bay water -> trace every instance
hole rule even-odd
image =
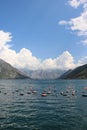
[[[14,80],[0,80],[0,130],[87,130],[87,97],[83,97],[82,94],[85,90],[86,92],[87,90],[83,88],[87,88],[87,80],[36,80],[22,79],[16,80],[18,79]],[[46,96],[42,96],[43,92],[47,94]],[[74,92],[74,95],[72,95],[72,92]],[[65,92],[65,95],[61,94]]]

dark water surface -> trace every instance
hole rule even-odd
[[[87,87],[87,80],[36,80],[30,80],[26,79],[24,80],[0,80],[0,130],[87,130],[87,97],[82,97],[82,93],[83,91],[87,91],[82,88]],[[49,92],[52,92],[45,97],[42,97],[41,94],[44,91]],[[66,96],[61,95],[60,92],[63,92],[61,91],[66,92]],[[33,92],[37,91],[37,93],[30,93],[31,89]],[[72,95],[72,91],[75,91],[74,96]],[[68,92],[65,91],[69,90],[68,91]]]

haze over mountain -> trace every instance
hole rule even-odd
[[[13,67],[9,64],[8,63],[1,59],[0,60],[0,79],[16,79],[23,78],[21,79],[26,78],[30,78],[27,76],[17,69]]]
[[[22,73],[23,72],[33,79],[55,79],[59,77],[61,76],[59,75],[62,75],[65,71],[66,70],[56,69],[48,69],[42,70],[44,69],[32,70],[28,70],[26,67],[25,69],[21,69]]]

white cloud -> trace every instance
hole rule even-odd
[[[81,5],[87,3],[87,0],[69,0],[68,2],[71,6],[76,8]]]
[[[77,65],[74,64],[74,59],[72,55],[67,51],[66,51],[64,52],[63,52],[60,56],[55,59],[57,64],[57,66],[59,66],[61,68],[68,69],[73,68]]]
[[[56,69],[57,68],[56,63],[54,60],[55,59],[50,58],[45,60],[42,62],[42,68],[45,69],[50,69],[48,68],[53,69],[55,68]]]
[[[75,67],[74,60],[73,56],[67,51],[63,52],[61,55],[56,58],[52,59],[53,58],[49,58],[47,59],[42,61],[36,57],[34,56],[33,55],[31,51],[25,48],[23,48],[17,53],[15,50],[11,49],[10,43],[9,45],[8,42],[10,42],[12,37],[11,34],[12,33],[1,31],[0,32],[0,46],[1,44],[0,49],[0,58],[11,64],[13,66],[17,68],[26,68],[34,70],[41,69],[69,69]]]
[[[78,17],[70,19],[70,21],[63,21],[65,20],[59,21],[60,26],[61,25],[68,25],[71,30],[73,31],[77,31],[77,34],[80,36],[87,36],[87,11],[82,12],[84,13],[80,13],[82,14]]]
[[[17,63],[15,65],[16,67],[21,68],[26,68],[24,67],[35,70],[38,69],[68,69],[76,67],[76,65],[74,63],[74,59],[72,55],[67,51],[63,52],[61,55],[56,58],[53,59],[51,58],[46,59],[42,61],[34,56],[32,54],[28,49],[24,48],[22,49],[21,49],[19,53],[17,55]]]
[[[56,69],[68,69],[76,67],[76,65],[74,63],[74,59],[72,55],[67,51],[64,52],[56,58],[52,59],[51,58],[49,59],[44,60],[42,64],[44,67],[42,68],[49,69],[47,68]]]
[[[18,63],[14,65],[22,68],[26,68],[24,67],[31,69],[35,69],[33,70],[38,69],[39,69],[40,65],[41,67],[40,59],[39,59],[32,55],[31,51],[25,48],[24,49],[23,47],[17,55],[17,61]]]
[[[81,36],[82,35],[82,36],[86,36],[87,35],[87,11],[83,12],[79,17],[71,19],[71,21],[69,22],[71,27],[71,30],[73,30],[73,31],[77,31],[78,35],[80,35]],[[70,22],[71,22],[71,23]]]
[[[83,6],[83,12],[77,17],[76,18],[72,18],[68,21],[63,20],[59,21],[59,24],[62,25],[67,25],[69,28],[71,30],[77,34],[77,36],[83,37],[85,39],[83,40],[84,42],[82,42],[84,46],[84,43],[86,43],[87,39],[87,0],[70,0],[68,1],[71,6],[76,8],[81,5]]]
[[[10,42],[12,37],[10,32],[5,32],[2,30],[0,30],[0,51],[4,50],[2,49],[10,48],[9,44],[6,43]]]
[[[61,25],[67,25],[68,24],[67,21],[64,20],[57,22]]]
[[[0,32],[0,58],[11,64],[13,66],[17,68],[27,68],[32,70],[43,69],[71,69],[83,64],[87,63],[87,56],[85,56],[79,60],[75,65],[74,61],[74,57],[67,51],[63,52],[62,54],[55,58],[54,59],[50,58],[46,59],[42,61],[36,57],[34,56],[33,55],[31,51],[25,48],[22,48],[18,53],[14,50],[12,50],[10,44],[7,43],[10,42],[12,37],[11,34],[12,33],[1,31]],[[87,44],[87,41],[81,41],[85,43],[83,44]]]

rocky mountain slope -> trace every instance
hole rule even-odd
[[[59,77],[61,78],[59,79],[87,79],[87,64],[84,65],[79,67],[78,67],[73,70],[70,70],[65,73]]]
[[[30,78],[27,76],[17,69],[13,67],[9,64],[8,63],[1,59],[0,60],[0,79],[16,79],[23,78],[21,79],[26,78]]]

